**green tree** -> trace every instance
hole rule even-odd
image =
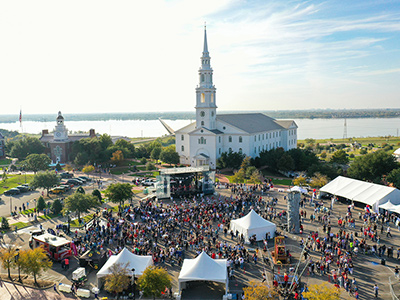
[[[8,276],[10,280],[11,278],[10,270],[14,265],[15,261],[15,257],[17,253],[17,251],[14,245],[8,245],[4,248],[0,249],[0,262],[2,263],[2,267],[8,270]]]
[[[349,157],[348,159],[346,151],[342,150],[337,150],[339,151],[334,152],[330,160],[331,163],[343,164],[347,164],[349,161]]]
[[[323,284],[318,284],[310,285],[309,288],[308,292],[303,292],[303,297],[309,300],[339,300],[340,298],[340,290],[334,286],[327,283],[321,283]]]
[[[85,194],[85,191],[82,186],[79,186],[76,191],[76,193],[80,193]]]
[[[36,207],[37,211],[42,211],[46,208],[46,204],[44,199],[41,195],[38,199]]]
[[[65,199],[64,206],[64,211],[68,212],[69,211],[77,212],[76,213],[78,216],[79,221],[80,219],[81,213],[86,213],[92,208],[99,206],[99,204],[98,200],[94,196],[80,193],[73,193],[75,194],[69,196]]]
[[[97,198],[100,203],[102,199],[102,197],[101,192],[97,189],[95,189],[94,191],[93,189],[92,195]]]
[[[21,260],[21,266],[22,270],[28,274],[32,274],[34,278],[35,285],[37,285],[37,278],[41,273],[46,271],[52,267],[52,262],[49,258],[46,251],[41,247],[39,247],[34,249],[20,252],[19,260]]]
[[[164,162],[168,164],[179,164],[180,159],[179,155],[175,150],[175,145],[170,145],[170,146],[163,148],[160,154],[159,159]]]
[[[60,178],[53,172],[46,171],[44,172],[40,172],[36,174],[30,184],[32,187],[37,188],[41,188],[46,189],[48,195],[48,193],[49,189],[56,185],[60,183]]]
[[[51,164],[51,159],[45,154],[29,154],[24,162],[24,167],[28,170],[33,171],[36,175],[37,171],[43,170],[47,170],[49,167],[50,162]]]
[[[147,171],[151,170],[155,170],[156,168],[154,164],[150,162],[147,162],[146,165],[146,170],[149,170]]]
[[[120,205],[124,205],[122,204],[127,200],[131,199],[133,196],[132,185],[128,183],[115,183],[110,185],[109,185],[105,191],[105,196],[111,201],[115,203],[120,203]]]
[[[239,169],[242,163],[245,158],[245,154],[236,152],[223,152],[220,157],[217,161],[217,167],[220,168],[224,168]]]
[[[277,163],[277,167],[279,170],[286,171],[293,170],[294,166],[294,161],[292,157],[287,153],[284,153],[278,161]]]
[[[135,157],[135,148],[133,144],[123,139],[120,139],[116,141],[115,146],[118,149],[123,151],[127,158],[131,158]],[[122,149],[126,149],[125,151]]]
[[[262,283],[252,280],[251,280],[248,285],[247,287],[243,288],[244,293],[245,297],[246,300],[266,300],[279,299],[277,291],[273,287],[269,287],[266,285]]]
[[[143,165],[145,165],[147,161],[148,160],[144,157],[143,156],[140,160],[140,163]]]
[[[355,157],[354,161],[350,166],[347,171],[347,175],[352,178],[380,183],[382,180],[383,175],[387,175],[393,170],[399,167],[399,165],[396,161],[395,157],[388,153],[382,150],[374,152],[361,156]]]
[[[30,137],[25,137],[22,139],[17,141],[12,144],[12,148],[10,150],[10,154],[12,157],[16,157],[20,160],[24,160],[28,155],[33,154],[40,154],[44,153],[45,149],[45,148],[38,138]]]
[[[56,170],[59,172],[63,170],[63,169],[59,162],[57,162],[55,169]]]
[[[61,212],[63,207],[61,201],[58,199],[57,199],[53,201],[52,205],[52,209],[55,215],[57,215]]]
[[[171,288],[172,285],[170,277],[166,270],[160,267],[150,266],[145,269],[145,270],[138,280],[138,284],[139,288],[143,291],[144,296],[152,296],[154,300],[156,297],[160,297],[162,292],[167,288]]]
[[[113,293],[117,294],[118,299],[119,297],[120,292],[121,293],[129,287],[130,282],[128,266],[128,263],[124,265],[120,263],[116,263],[111,266],[109,270],[110,274],[106,276],[105,281],[105,290],[111,293]]]
[[[150,158],[156,160],[158,160],[160,157],[160,155],[162,151],[162,147],[160,146],[158,147],[154,147],[151,152],[150,154]]]
[[[398,169],[393,169],[387,176],[386,178],[387,182],[392,183],[394,187],[399,188],[400,188],[400,168],[396,168]]]
[[[1,229],[9,229],[10,227],[8,221],[6,217],[2,217]]]

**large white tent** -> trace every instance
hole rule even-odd
[[[379,208],[384,209],[391,212],[395,212],[400,214],[400,205],[394,205],[390,200],[388,201],[383,204],[379,205]]]
[[[126,264],[129,271],[130,270],[135,269],[134,274],[139,276],[143,274],[144,270],[149,266],[153,264],[152,256],[140,256],[132,253],[125,247],[119,254],[110,256],[107,261],[97,274],[98,283],[101,278],[106,276],[111,273],[110,268],[115,264],[120,263],[124,268]],[[101,286],[98,284],[99,288]]]
[[[241,218],[234,220],[230,221],[230,229],[234,232],[238,231],[240,235],[243,234],[245,241],[248,242],[250,237],[254,235],[256,236],[256,240],[263,240],[268,232],[271,239],[275,236],[276,226],[275,224],[271,222],[266,220],[260,216],[252,209],[247,215]]]
[[[227,259],[213,259],[204,252],[198,255],[195,259],[184,259],[180,274],[178,278],[179,286],[179,291],[181,291],[181,287],[185,282],[192,281],[211,281],[224,283],[225,285],[226,293],[228,290],[228,286],[229,282],[227,268]]]
[[[337,196],[343,197],[353,201],[359,202],[370,205],[372,207],[376,210],[378,209],[379,205],[384,203],[390,200],[392,204],[396,205],[400,205],[400,190],[395,188],[377,184],[362,181],[341,176],[339,176],[321,188],[320,191],[324,193],[328,193]]]

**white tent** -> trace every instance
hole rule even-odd
[[[391,212],[395,212],[400,214],[400,205],[394,205],[390,200],[388,201],[383,204],[379,205],[379,208],[384,209]]]
[[[135,269],[134,274],[139,276],[143,274],[144,270],[149,266],[153,264],[152,256],[141,256],[131,253],[126,247],[117,255],[113,255],[109,257],[109,258],[102,268],[98,271],[97,276],[98,283],[99,283],[99,279],[106,276],[111,273],[110,269],[114,264],[119,263],[125,266],[127,263],[127,269],[130,270]],[[98,284],[99,287],[101,286]]]
[[[263,240],[268,232],[270,234],[270,238],[274,237],[276,229],[276,225],[273,223],[266,220],[260,216],[252,209],[247,215],[241,218],[234,220],[230,221],[230,229],[234,232],[238,231],[240,235],[243,234],[245,241],[249,241],[250,236],[256,235],[256,240]]]
[[[291,190],[288,191],[293,192],[299,192],[305,194],[309,193],[308,192],[306,189],[298,186],[295,186],[289,189]]]
[[[320,191],[324,193],[328,193],[337,196],[343,197],[353,201],[355,201],[370,205],[372,207],[377,210],[379,205],[384,203],[390,200],[394,205],[400,204],[400,190],[395,188],[377,184],[362,181],[345,177],[339,176],[321,188]]]
[[[224,283],[225,285],[226,293],[228,290],[228,286],[229,282],[227,270],[227,259],[213,259],[204,252],[198,255],[195,259],[184,259],[180,274],[178,278],[179,286],[179,292],[181,289],[182,283],[190,281],[211,281]]]

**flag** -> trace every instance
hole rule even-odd
[[[21,124],[22,122],[22,110],[20,110],[19,121]]]

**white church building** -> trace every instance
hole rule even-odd
[[[209,165],[211,169],[216,169],[216,162],[223,152],[234,152],[243,153],[247,156],[253,157],[257,157],[262,151],[280,147],[286,151],[297,147],[297,124],[292,120],[276,120],[262,113],[217,114],[216,95],[216,89],[213,83],[213,71],[210,64],[211,58],[208,51],[206,28],[204,34],[204,47],[201,59],[201,67],[199,70],[199,84],[196,88],[196,121],[176,131],[175,130],[176,144],[176,150],[180,157],[180,163],[194,167],[205,165]]]

